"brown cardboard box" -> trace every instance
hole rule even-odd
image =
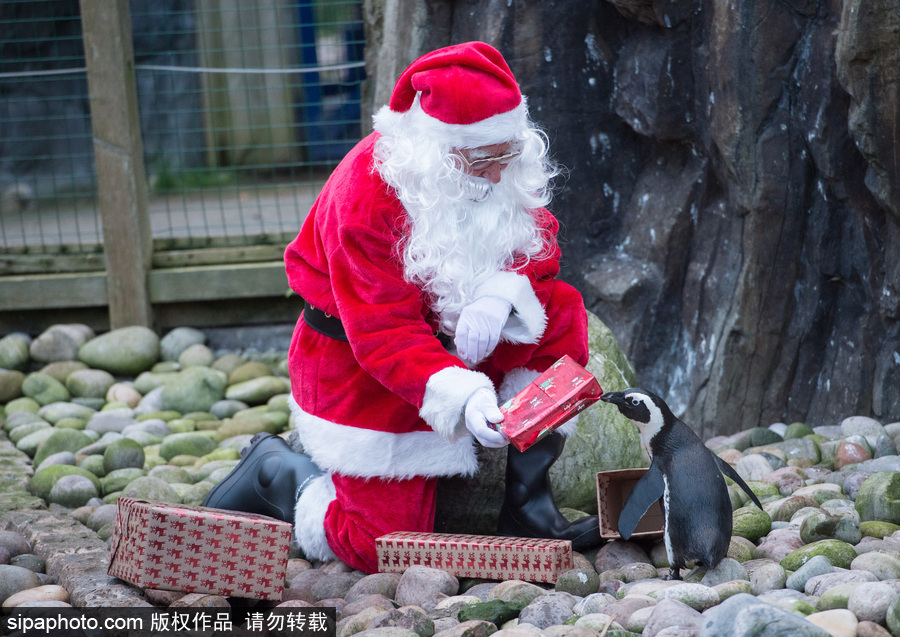
[[[609,539],[620,538],[618,530],[618,522],[619,516],[629,496],[635,485],[646,472],[646,468],[627,469],[606,471],[597,474],[597,488],[599,523],[602,537]],[[648,510],[639,522],[630,539],[663,537],[664,519],[661,505],[657,500]]]
[[[571,541],[561,540],[433,533],[397,532],[376,538],[379,572],[403,572],[409,567],[417,565],[444,570],[458,577],[479,578],[498,580],[521,580],[533,582],[554,582],[561,573],[574,568]]]
[[[116,525],[112,538],[108,574],[143,588],[205,593],[245,598],[282,600],[292,525],[276,519],[211,508],[174,505],[122,497],[118,501]]]

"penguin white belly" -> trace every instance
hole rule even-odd
[[[668,478],[663,473],[663,480],[664,490],[663,494],[664,526],[664,542],[667,556],[670,567],[674,562],[674,555],[671,541],[669,520],[671,508],[670,507],[670,490]]]

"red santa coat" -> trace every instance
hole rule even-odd
[[[326,337],[310,328],[301,317],[294,333],[289,355],[295,424],[306,453],[326,472],[357,478],[405,479],[475,473],[477,462],[473,440],[464,426],[463,407],[471,395],[481,387],[500,390],[501,400],[513,395],[565,353],[586,365],[588,353],[586,315],[581,297],[572,287],[554,278],[559,272],[559,250],[554,243],[559,224],[547,210],[538,210],[539,220],[554,238],[551,257],[531,262],[521,269],[498,273],[477,289],[475,296],[499,296],[511,302],[513,312],[492,355],[473,370],[444,348],[434,334],[438,323],[421,288],[405,281],[398,249],[408,219],[401,203],[373,168],[373,147],[379,133],[371,133],[348,154],[328,180],[296,239],[286,248],[285,261],[290,287],[311,305],[341,320],[349,342]],[[314,537],[321,515],[302,521],[298,504],[298,526],[305,525],[307,534]],[[298,529],[298,539],[303,548],[303,529]]]

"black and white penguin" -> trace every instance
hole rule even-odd
[[[618,530],[623,539],[628,540],[641,518],[653,503],[661,498],[665,522],[664,539],[671,572],[666,579],[681,579],[680,570],[692,561],[713,569],[726,555],[732,534],[732,507],[723,473],[734,481],[762,508],[759,500],[735,470],[708,449],[690,427],[674,416],[665,402],[653,393],[642,389],[632,388],[622,391],[602,394],[601,401],[613,404],[638,427],[643,445],[651,457],[651,466],[635,486],[619,517]]]

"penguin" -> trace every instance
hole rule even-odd
[[[619,518],[618,529],[622,538],[628,541],[639,521],[653,503],[661,498],[664,520],[664,542],[671,570],[666,579],[681,580],[680,570],[691,560],[709,569],[715,567],[726,555],[732,535],[732,504],[722,472],[739,485],[758,507],[763,508],[757,497],[734,469],[708,449],[690,427],[676,417],[660,397],[644,389],[632,388],[622,391],[602,394],[601,401],[614,405],[638,427],[643,445],[651,457],[651,467],[637,483],[625,504]]]

